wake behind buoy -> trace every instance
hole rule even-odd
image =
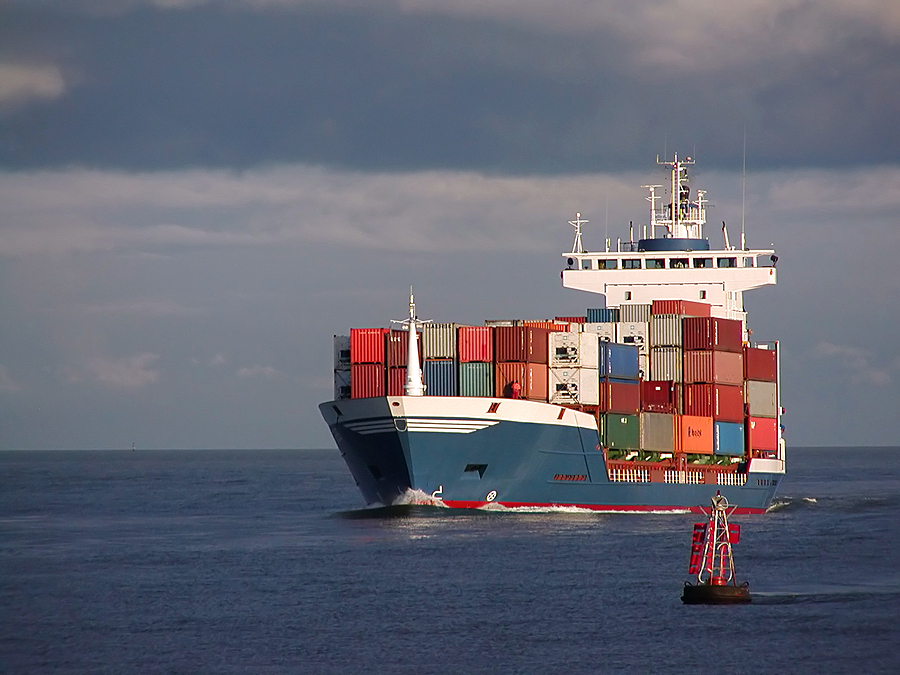
[[[735,577],[732,549],[732,545],[738,543],[740,538],[740,526],[736,524],[729,524],[727,520],[729,505],[726,498],[718,492],[711,500],[711,508],[707,523],[696,523],[693,529],[689,574],[697,574],[697,584],[685,583],[681,601],[686,604],[734,604],[751,602],[748,582],[738,584]]]

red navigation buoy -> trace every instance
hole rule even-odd
[[[735,577],[732,546],[740,541],[740,528],[739,524],[729,524],[727,518],[730,507],[726,498],[718,492],[711,500],[711,506],[708,521],[704,523],[696,523],[693,530],[689,574],[697,574],[697,584],[685,583],[681,602],[688,604],[725,604],[750,603],[751,599],[747,582],[738,585]]]

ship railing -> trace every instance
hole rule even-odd
[[[740,473],[717,473],[717,484],[725,486],[742,486],[746,483],[747,475]]]
[[[670,469],[665,471],[665,482],[673,484],[701,484],[705,483],[703,471]]]
[[[621,467],[611,466],[608,472],[609,480],[615,482],[650,482],[650,474],[648,468],[636,467]]]

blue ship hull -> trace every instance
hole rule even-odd
[[[320,404],[320,410],[367,503],[389,505],[410,500],[464,508],[478,508],[494,505],[505,507],[575,507],[606,511],[697,511],[720,491],[739,512],[759,513],[769,508],[784,472],[781,460],[752,460],[746,473],[722,472],[713,483],[708,472],[699,485],[690,471],[664,471],[614,475],[620,480],[611,480],[593,415],[550,404],[518,400],[460,397],[411,397],[405,396],[339,400]]]

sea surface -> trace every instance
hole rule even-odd
[[[580,511],[486,512],[420,507],[367,510],[336,450],[49,451],[0,453],[0,673],[409,673],[413,674],[520,673],[854,673],[900,673],[900,453],[896,448],[791,449],[787,475],[774,506],[766,515],[733,517],[743,528],[735,556],[739,579],[749,581],[754,603],[741,606],[686,606],[679,601],[687,570],[693,515],[601,514]]]

